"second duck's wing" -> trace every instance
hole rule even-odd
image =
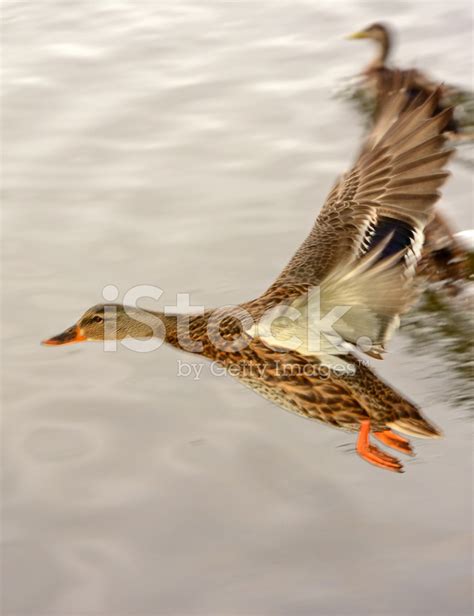
[[[359,259],[384,238],[392,234],[392,238],[385,248],[383,257],[408,248],[418,254],[423,242],[423,230],[432,215],[433,207],[440,195],[437,189],[443,184],[449,173],[443,170],[453,150],[446,149],[442,131],[453,114],[450,108],[431,118],[438,99],[436,92],[421,105],[407,105],[407,94],[398,74],[394,74],[391,90],[388,86],[378,117],[353,168],[338,181],[330,193],[309,235],[266,294],[278,291],[280,297],[285,295],[284,288],[292,297],[294,285],[317,285],[335,268],[347,262]]]

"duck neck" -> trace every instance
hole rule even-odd
[[[115,330],[113,334],[114,339],[121,340],[127,338],[134,338],[138,340],[147,340],[153,338],[157,338],[172,346],[191,352],[201,353],[208,340],[207,328],[208,312],[202,315],[166,314],[161,311],[152,311],[135,307],[127,306],[114,315]]]
[[[126,329],[122,334],[138,338],[142,337],[146,338],[155,337],[159,338],[170,345],[187,352],[203,355],[211,359],[216,357],[223,350],[231,352],[235,351],[235,345],[242,333],[242,323],[246,313],[242,315],[242,307],[235,307],[229,311],[207,311],[200,315],[180,314],[166,314],[161,311],[157,312],[135,309],[128,312],[134,322],[128,321]],[[215,322],[210,318],[214,315],[217,317]]]
[[[179,349],[191,352],[201,352],[201,345],[198,343],[203,343],[207,338],[207,318],[203,315],[185,315],[187,314],[173,315],[165,314],[162,312],[155,312],[153,316],[158,317],[164,327],[164,341],[168,344]]]
[[[175,343],[177,327],[177,317],[169,316],[161,312],[146,310],[141,308],[126,306],[124,311],[120,310],[115,316],[116,329],[115,334],[116,339],[120,340],[127,338],[146,339],[158,337],[171,344]]]
[[[160,318],[165,328],[165,342],[170,345],[176,348],[181,348],[180,341],[182,336],[180,331],[181,327],[181,321],[185,322],[188,317],[184,315],[171,315],[160,313]]]
[[[377,40],[378,52],[376,56],[371,65],[374,68],[379,68],[385,66],[387,60],[391,49],[391,44],[388,32],[384,32],[382,37]]]

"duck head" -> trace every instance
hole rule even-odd
[[[347,37],[349,39],[370,39],[374,40],[378,42],[383,42],[389,38],[389,33],[388,29],[384,24],[378,23],[374,23],[360,31],[355,32]]]
[[[354,33],[346,37],[349,39],[369,39],[375,41],[379,48],[378,56],[376,59],[376,63],[384,65],[390,50],[392,37],[390,31],[384,24],[378,23],[374,23],[362,30]]]
[[[76,323],[61,333],[41,342],[46,345],[60,345],[77,343],[87,341],[120,340],[128,336],[140,339],[147,339],[158,335],[157,331],[163,330],[163,323],[157,314],[136,308],[126,307],[120,304],[99,304],[88,309]]]

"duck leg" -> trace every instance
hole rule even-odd
[[[395,433],[390,430],[385,430],[380,432],[375,432],[374,435],[379,441],[392,448],[402,452],[408,455],[414,456],[415,454],[413,449],[409,441]]]
[[[360,430],[356,447],[357,452],[363,459],[376,466],[395,472],[403,473],[403,467],[400,461],[384,452],[374,445],[371,444],[369,440],[370,430],[370,420],[362,420],[360,426]]]

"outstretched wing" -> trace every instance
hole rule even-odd
[[[445,145],[445,139],[441,134],[452,113],[450,108],[431,118],[438,101],[437,91],[419,106],[414,100],[407,108],[407,95],[399,73],[395,73],[391,84],[381,102],[378,117],[354,166],[332,189],[309,235],[267,293],[278,289],[281,298],[282,288],[288,288],[288,296],[293,296],[291,285],[317,285],[335,268],[347,262],[359,259],[385,237],[393,236],[384,250],[383,257],[405,249],[418,255],[423,241],[423,230],[432,215],[434,205],[440,195],[437,189],[443,184],[449,174],[443,169],[452,153]]]
[[[444,148],[442,132],[452,113],[450,108],[432,117],[437,101],[437,91],[425,101],[407,101],[405,89],[401,87],[399,74],[394,74],[394,86],[381,102],[378,117],[353,169],[333,188],[311,232],[288,265],[267,292],[256,301],[261,311],[273,307],[278,303],[286,305],[276,315],[287,319],[261,323],[247,332],[250,336],[258,336],[271,346],[296,350],[303,354],[318,355],[326,359],[343,352],[344,343],[365,343],[362,349],[378,358],[399,321],[399,315],[408,309],[415,297],[413,280],[424,239],[423,230],[433,214],[433,206],[440,196],[438,190],[449,174],[443,169],[453,151]],[[322,316],[328,313],[338,317],[331,325]],[[316,289],[318,302],[311,301]]]

